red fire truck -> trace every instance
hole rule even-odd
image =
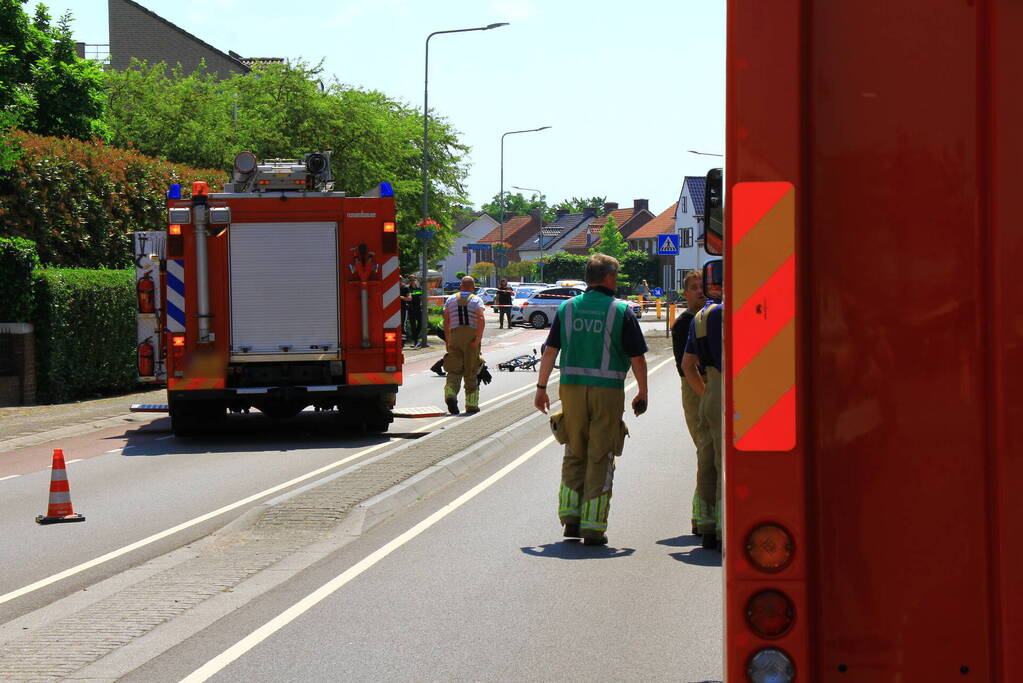
[[[1018,0],[729,0],[727,14],[727,143],[725,171],[725,482],[726,680],[844,682],[1023,681],[1023,392],[1011,388],[1023,379],[1023,291],[1013,273],[1023,260],[1023,222],[1013,204],[1014,182],[1023,183],[1023,3]]]
[[[166,382],[172,426],[178,436],[210,430],[227,411],[240,412],[255,408],[272,417],[289,417],[312,405],[320,410],[337,409],[343,425],[385,432],[392,420],[392,410],[402,375],[398,255],[393,192],[385,182],[368,195],[354,198],[333,190],[329,154],[308,154],[304,159],[259,161],[249,152],[237,156],[232,179],[221,193],[210,193],[205,183],[193,183],[191,197],[183,197],[177,185],[168,194],[168,230],[135,233],[138,302],[139,370],[142,381]]]

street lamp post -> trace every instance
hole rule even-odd
[[[504,177],[504,138],[509,135],[542,131],[551,128],[551,126],[544,126],[538,128],[505,132],[501,136],[500,159],[500,188],[499,201],[501,209],[500,222],[500,242],[504,244],[504,228],[506,209],[504,195],[504,187],[503,183]],[[500,282],[500,269],[499,264],[495,264],[497,272],[497,278]],[[494,260],[501,261],[498,258]]]
[[[428,80],[429,58],[429,40],[436,35],[490,30],[508,25],[507,21],[490,24],[486,26],[462,29],[436,31],[429,34],[425,42],[424,77],[423,147],[422,172],[422,207],[421,216],[424,223],[428,216],[428,199],[429,195],[428,178]],[[426,251],[428,243],[428,239],[422,239],[423,251],[421,258],[421,283],[422,289],[420,347],[427,347],[428,323],[428,302],[429,298],[428,281],[428,264]]]
[[[723,154],[713,153],[709,153],[700,151],[692,150],[687,150],[687,152],[692,154],[699,155],[710,156],[721,157],[725,156]]]
[[[543,235],[542,231],[543,225],[543,216],[541,211],[538,230],[538,243],[539,255],[538,259],[539,267],[539,282],[544,282],[543,275]],[[543,198],[543,194],[540,190],[533,188],[529,188],[517,186],[512,186],[514,189],[533,192],[542,200]]]

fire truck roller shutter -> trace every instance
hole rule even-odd
[[[230,228],[231,336],[232,353],[282,354],[299,360],[300,354],[337,352],[339,343],[337,237],[337,224],[332,222],[306,222],[302,223],[234,223]]]

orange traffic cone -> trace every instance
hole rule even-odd
[[[71,501],[64,457],[62,449],[55,449],[53,453],[53,459],[48,510],[46,516],[37,516],[35,521],[40,524],[47,524],[65,522],[80,522],[86,520],[83,515],[74,513]]]

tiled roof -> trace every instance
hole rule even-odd
[[[238,64],[240,73],[246,73],[250,71],[250,66],[245,64],[239,59],[232,55],[226,54],[220,50],[178,26],[161,16],[143,6],[134,0],[121,0],[125,3],[134,8],[139,10],[192,40],[200,44],[207,49],[217,54],[225,59]]]
[[[704,197],[706,178],[703,176],[685,176],[684,181],[684,185],[688,188],[692,203],[694,214],[701,216],[704,214]]]
[[[519,246],[535,233],[537,227],[535,222],[531,216],[516,216],[504,222],[503,231],[504,242],[510,243],[514,249]],[[501,241],[501,228],[500,224],[478,242],[481,243],[495,243]]]
[[[599,233],[603,228],[607,221],[608,216],[613,216],[619,228],[634,215],[634,209],[630,207],[626,209],[617,209],[602,217],[595,219],[586,229],[575,236],[565,244],[565,249],[584,249],[599,242]],[[587,243],[587,232],[596,237],[588,245]]]
[[[676,202],[658,215],[639,228],[628,237],[628,240],[643,239],[654,239],[658,234],[675,232],[674,222],[675,220],[675,214],[678,202]]]

